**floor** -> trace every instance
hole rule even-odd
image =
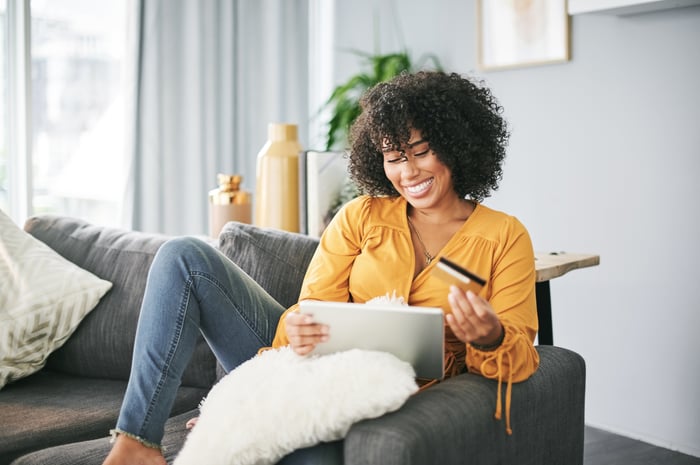
[[[584,455],[584,465],[700,465],[700,458],[654,446],[647,443],[611,433],[587,426],[585,430]]]

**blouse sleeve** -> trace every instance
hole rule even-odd
[[[538,330],[535,290],[535,258],[529,234],[523,225],[516,219],[511,217],[507,227],[503,230],[500,244],[495,251],[496,255],[490,281],[490,295],[488,299],[498,316],[505,330],[505,337],[498,349],[491,351],[482,351],[468,345],[466,362],[469,371],[479,373],[487,378],[498,379],[507,379],[513,382],[523,381],[535,372],[539,364],[539,356],[532,343]]]

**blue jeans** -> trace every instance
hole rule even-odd
[[[159,446],[164,433],[164,425],[170,413],[184,371],[194,350],[197,335],[201,332],[216,357],[227,372],[254,356],[260,347],[269,346],[284,308],[237,266],[217,250],[200,240],[184,237],[170,240],[163,245],[156,254],[149,273],[137,329],[131,373],[117,424],[117,431],[133,436],[150,446]]]
[[[116,429],[151,446],[159,446],[163,437],[165,423],[169,416],[184,371],[194,350],[197,335],[201,332],[218,360],[227,372],[254,356],[260,347],[270,346],[280,317],[285,309],[243,271],[220,252],[202,241],[184,237],[170,240],[159,249],[150,269],[138,324],[130,378],[121,409]],[[295,451],[282,459],[280,465],[342,464],[342,441],[335,441]]]

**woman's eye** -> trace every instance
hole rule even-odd
[[[429,148],[425,150],[414,154],[414,157],[418,157],[426,155],[430,152],[430,150]]]
[[[384,159],[386,163],[393,164],[398,163],[405,160],[406,158],[405,154],[401,152],[385,152],[384,155]]]

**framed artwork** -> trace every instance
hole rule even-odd
[[[477,0],[478,65],[481,70],[493,70],[544,64],[566,62],[570,56],[570,44],[569,19],[566,0]]]

